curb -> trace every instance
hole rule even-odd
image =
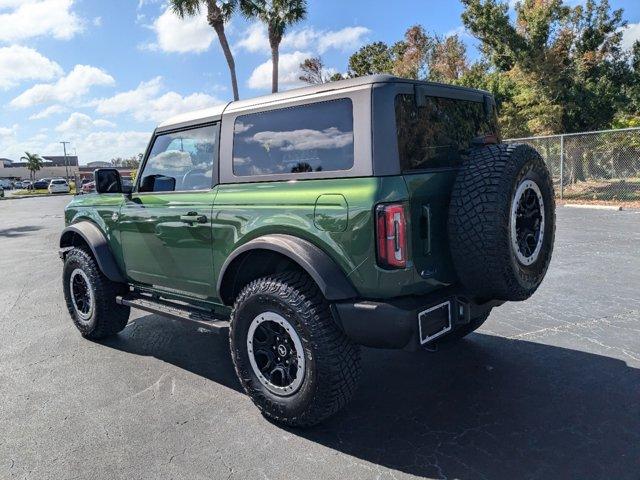
[[[36,195],[25,195],[13,196],[14,195],[2,197],[2,201],[3,200],[22,199],[35,198],[58,197],[67,196],[72,196],[72,194],[40,194]]]
[[[601,210],[618,211],[622,211],[624,207],[613,205],[599,205],[579,204],[565,204],[564,207],[574,208],[593,209]]]

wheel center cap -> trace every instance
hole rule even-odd
[[[281,344],[277,347],[278,356],[283,357],[287,354],[287,350],[285,346]]]

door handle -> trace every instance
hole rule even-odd
[[[189,212],[188,214],[180,216],[180,221],[191,224],[196,223],[203,224],[207,222],[207,217],[204,215],[200,215],[196,212]]]
[[[431,208],[427,205],[423,205],[420,220],[420,238],[424,241],[423,248],[423,254],[431,254],[432,219]]]

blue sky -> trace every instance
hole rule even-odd
[[[76,151],[82,163],[133,155],[144,150],[154,125],[172,115],[226,101],[231,96],[226,64],[214,33],[202,17],[183,22],[167,11],[165,0],[0,0],[0,156],[16,160],[26,150],[44,155],[62,154],[61,140],[71,141],[71,153]],[[477,56],[476,43],[461,27],[462,5],[456,0],[310,0],[308,19],[293,28],[283,42],[281,57],[281,88],[296,86],[297,66],[304,58],[320,54],[328,68],[345,72],[349,55],[366,42],[379,40],[393,42],[400,39],[408,26],[420,22],[428,31],[443,34],[461,32],[472,57]],[[237,16],[227,28],[236,59],[241,97],[257,96],[269,91],[270,69],[268,46],[263,28]],[[613,8],[624,8],[629,27],[625,40],[640,38],[640,3],[636,0],[612,0]]]

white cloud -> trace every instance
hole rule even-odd
[[[138,3],[138,7],[136,8],[140,9],[144,7],[145,5],[150,4],[155,4],[160,3],[161,0],[139,0]]]
[[[291,50],[311,49],[321,54],[332,49],[343,51],[351,51],[361,46],[370,32],[368,28],[360,26],[342,28],[341,30],[316,30],[312,27],[292,31],[284,36],[280,47],[282,51]],[[271,52],[265,26],[260,23],[252,23],[245,32],[245,37],[236,44],[237,48],[252,52]]]
[[[56,128],[56,131],[66,133],[68,132],[73,133],[85,132],[91,130],[95,127],[100,128],[112,128],[116,126],[114,123],[101,119],[94,120],[87,115],[79,112],[75,112],[70,115],[68,119],[59,124]]]
[[[85,65],[76,65],[70,73],[56,82],[51,84],[38,84],[30,88],[11,101],[10,105],[16,108],[26,108],[45,103],[55,102],[64,103],[81,97],[87,93],[92,86],[109,86],[115,83],[114,79],[104,71],[96,67]]]
[[[162,77],[156,77],[151,80],[146,82],[141,82],[135,89],[119,93],[111,97],[95,101],[98,113],[109,115],[114,115],[148,107],[146,103],[158,94],[161,89],[162,81]]]
[[[24,80],[50,80],[62,74],[63,70],[57,63],[45,57],[34,49],[17,45],[13,45],[0,48],[0,89],[7,89],[15,86],[19,84]]]
[[[300,64],[306,59],[314,55],[309,52],[303,52],[298,51],[291,53],[281,54],[279,64],[279,82],[281,87],[289,87],[303,84],[299,79],[300,73]],[[270,59],[256,68],[252,73],[247,83],[250,88],[255,89],[266,89],[271,87],[272,73],[272,64]]]
[[[284,151],[304,151],[318,149],[332,149],[344,147],[353,143],[353,132],[343,132],[334,126],[324,130],[304,129],[289,131],[265,131],[257,133],[245,141],[253,143],[258,143],[266,148],[278,148]]]
[[[244,33],[244,38],[235,45],[239,49],[243,49],[250,52],[269,52],[270,48],[265,26],[261,23],[251,23]]]
[[[156,32],[156,42],[142,47],[148,49],[174,53],[201,52],[208,50],[215,37],[215,32],[207,22],[204,9],[199,15],[182,19],[172,12],[168,7],[154,22],[151,28]]]
[[[370,30],[364,27],[356,26],[358,27],[349,27],[336,31],[323,32],[319,37],[318,52],[323,53],[329,49],[333,49],[343,51],[349,51],[359,48],[364,42],[366,37],[370,32]]]
[[[123,158],[132,156],[145,151],[147,145],[151,137],[151,132],[137,131],[99,131],[75,135],[70,134],[65,138],[71,141],[71,145],[67,147],[67,151],[73,153],[77,151],[81,165],[94,161],[109,161],[113,158],[119,157]],[[11,141],[8,147],[3,148],[3,154],[9,158],[16,159],[23,155],[25,151],[36,152],[42,155],[62,155],[62,147],[56,137],[53,142],[47,135],[38,134],[22,141]],[[0,146],[2,146],[2,140],[0,136]]]
[[[75,0],[0,0],[0,11],[4,10],[0,15],[0,41],[11,42],[42,36],[51,36],[57,39],[68,40],[83,30],[83,23],[79,16],[71,10]]]
[[[48,118],[49,116],[65,112],[67,109],[61,105],[52,105],[29,117],[30,120],[38,120]]]
[[[113,158],[119,157],[123,158],[132,156],[145,151],[147,145],[151,136],[150,132],[131,131],[117,132],[109,132],[99,131],[80,138],[73,143],[77,148],[83,164],[94,161],[109,161]]]
[[[636,40],[640,40],[640,23],[629,23],[623,30],[623,37],[622,44],[623,48],[627,49],[631,49]]]
[[[160,122],[172,116],[194,110],[206,108],[221,103],[219,99],[204,93],[194,93],[187,96],[183,96],[173,91],[162,94],[162,77],[157,77],[147,82],[141,82],[135,89],[119,93],[111,97],[95,101],[96,111],[101,114],[110,115],[129,113],[138,121],[147,121]]]
[[[149,110],[145,112],[139,112],[136,118],[138,121],[149,120],[156,122],[160,122],[174,116],[191,111],[198,110],[214,106],[221,103],[219,99],[203,93],[194,93],[185,97],[173,91],[165,94],[151,101]]]
[[[13,126],[9,127],[0,127],[0,145],[9,140],[14,139],[17,133],[18,127],[19,126],[14,124]]]

